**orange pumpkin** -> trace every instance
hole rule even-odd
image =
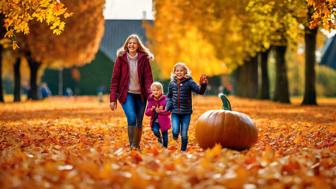
[[[245,149],[250,147],[257,142],[258,135],[258,131],[250,117],[245,114],[239,112],[223,110],[209,110],[200,116],[197,121],[196,126],[196,139],[201,147],[204,149],[208,148],[212,148],[215,144],[219,143],[223,147],[239,150]]]

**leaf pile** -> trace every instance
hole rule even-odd
[[[195,141],[194,132],[196,118],[208,109],[221,109],[220,100],[216,97],[195,97],[193,107],[194,111],[189,130],[188,152],[180,152],[180,141],[174,142],[169,132],[169,149],[164,149],[158,145],[154,136],[149,127],[149,117],[144,118],[144,132],[141,143],[142,151],[138,152],[129,150],[126,126],[126,121],[120,104],[116,112],[110,111],[106,100],[102,105],[94,97],[60,98],[54,97],[43,101],[0,105],[0,184],[1,188],[145,188],[244,188],[248,189],[265,188],[336,188],[336,104],[334,99],[322,99],[319,107],[292,105],[286,105],[265,101],[250,100],[233,97],[230,98],[233,109],[248,114],[255,122],[259,131],[259,140],[251,149],[240,152],[222,148],[218,146],[208,150],[202,150]]]

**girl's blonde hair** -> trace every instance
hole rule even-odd
[[[191,78],[191,73],[190,69],[186,66],[186,64],[182,62],[179,62],[175,64],[173,68],[173,71],[171,73],[171,78],[172,82],[174,80],[176,76],[175,71],[178,66],[182,67],[186,72],[185,76],[183,77],[187,78]]]
[[[148,55],[148,58],[152,60],[154,59],[154,56],[147,47],[144,46],[140,38],[137,34],[132,34],[128,36],[124,43],[122,47],[120,47],[117,51],[117,56],[121,56],[125,54],[127,52],[128,52],[127,44],[129,43],[130,39],[136,39],[137,43],[138,41],[139,47],[137,51],[140,52],[142,52]]]
[[[164,94],[164,91],[163,86],[160,82],[156,81],[152,83],[151,88],[152,91],[152,88],[157,87],[161,90],[162,94]]]

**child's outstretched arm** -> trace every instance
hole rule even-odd
[[[198,86],[196,82],[192,80],[191,87],[192,91],[198,94],[204,95],[202,94],[204,94],[207,87],[207,85],[208,81],[206,76],[204,75],[202,75],[200,79],[200,87],[199,84]]]

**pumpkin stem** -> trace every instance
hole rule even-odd
[[[222,101],[222,106],[224,110],[227,110],[232,111],[232,110],[230,102],[226,96],[222,93],[221,93],[218,95]]]

